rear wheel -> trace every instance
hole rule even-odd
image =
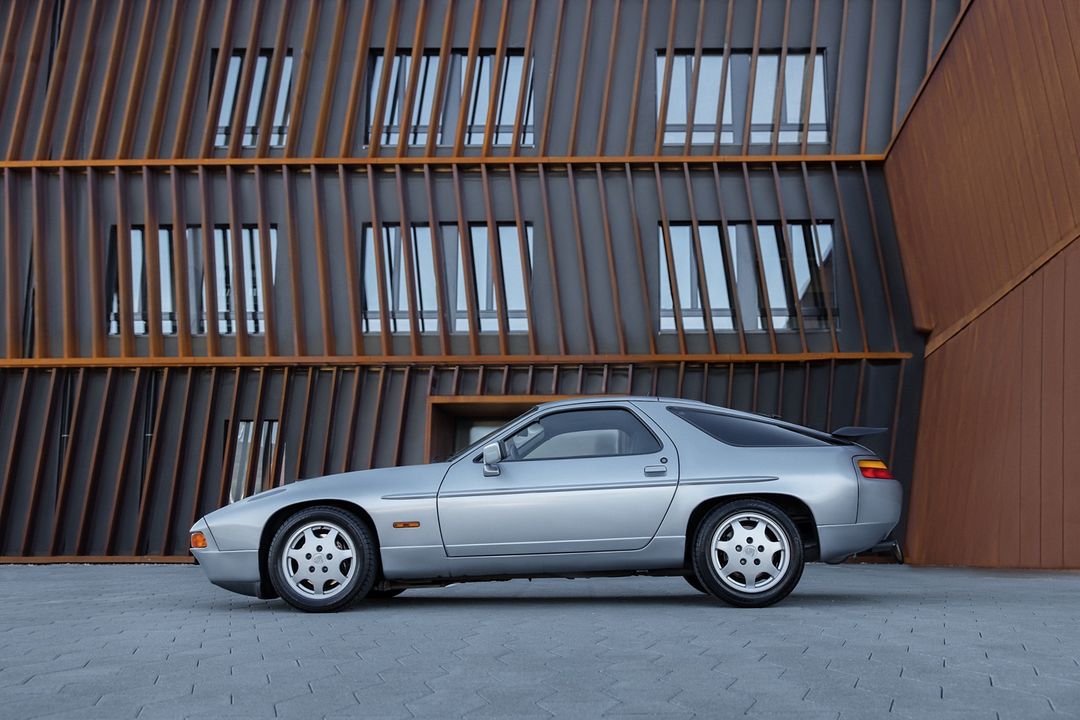
[[[737,500],[716,508],[703,519],[695,535],[693,558],[697,579],[710,593],[730,604],[741,607],[764,607],[777,602],[787,596],[798,583],[804,568],[804,556],[801,538],[792,520],[779,508],[771,503],[758,500]]]
[[[271,544],[268,561],[270,579],[279,596],[296,608],[310,612],[323,612],[337,610],[370,591],[376,578],[376,548],[372,533],[357,517],[339,508],[326,506],[306,508],[289,517],[278,530]]]
[[[687,583],[693,588],[699,592],[709,594],[709,592],[700,582],[695,575],[691,574],[683,576]]]

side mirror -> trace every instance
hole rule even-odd
[[[503,457],[501,444],[497,441],[486,444],[483,448],[483,454],[484,472],[485,476],[495,476],[501,474],[497,464],[502,461]]]

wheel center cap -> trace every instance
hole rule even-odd
[[[324,560],[324,556],[321,554],[317,554],[312,560],[316,563],[322,563]]]
[[[756,554],[756,549],[753,545],[750,545],[746,546],[746,551],[748,555],[753,556]]]

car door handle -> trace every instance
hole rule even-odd
[[[647,475],[662,475],[666,474],[667,469],[665,465],[650,465],[645,467],[643,472]]]

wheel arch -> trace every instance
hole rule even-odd
[[[352,502],[338,499],[315,499],[295,503],[281,507],[272,514],[264,524],[260,537],[258,552],[261,598],[274,598],[278,596],[269,578],[269,549],[274,536],[281,524],[290,516],[301,510],[311,507],[324,506],[334,507],[353,514],[369,528],[376,543],[376,560],[380,561],[379,550],[381,546],[376,527],[369,513],[362,507]]]
[[[688,568],[692,567],[692,547],[697,529],[704,517],[713,509],[729,502],[740,500],[759,500],[769,502],[777,506],[789,516],[798,530],[804,546],[804,556],[807,561],[816,561],[819,557],[819,544],[816,523],[811,509],[805,502],[794,496],[781,493],[746,493],[741,494],[717,496],[704,500],[696,506],[689,516],[686,529],[684,555],[684,565]]]

